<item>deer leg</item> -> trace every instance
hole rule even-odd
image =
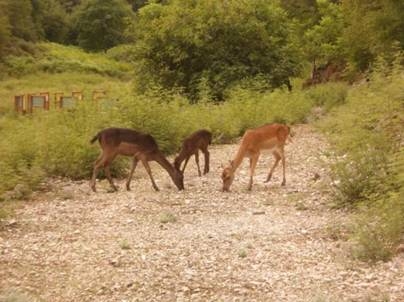
[[[281,157],[278,152],[274,151],[273,154],[275,158],[275,162],[271,169],[270,170],[270,171],[265,182],[269,182],[271,179],[273,172],[277,166],[281,158]]]
[[[204,170],[204,174],[207,174],[209,171],[209,163],[210,155],[208,150],[206,149],[204,150],[202,150],[204,154],[205,162]]]
[[[94,163],[94,165],[92,177],[90,181],[90,186],[93,191],[96,192],[96,178],[100,169],[102,166],[103,165],[102,160],[104,156],[104,153],[101,153],[97,159]]]
[[[142,159],[142,162],[151,180],[153,188],[157,191],[159,191],[159,189],[156,184],[152,175],[150,167],[147,161],[148,160]]]
[[[286,184],[285,171],[285,156],[283,148],[281,151],[282,160],[283,172],[283,180],[281,184],[283,186],[287,185]]]
[[[250,178],[249,183],[247,188],[250,192],[251,191],[253,183],[253,177],[256,165],[258,161],[259,155],[259,153],[258,153],[254,155],[253,154],[250,158]]]
[[[184,165],[182,171],[182,173],[184,173],[186,166],[190,158],[189,155],[185,160]]]
[[[201,177],[201,174],[199,162],[199,152],[198,149],[194,155],[195,155],[195,160],[197,165],[198,173],[199,177]]]
[[[118,188],[114,185],[113,180],[111,176],[109,165],[109,162],[108,165],[105,166],[104,171],[105,169],[105,174],[111,186],[114,191],[118,191]]]
[[[126,183],[126,187],[127,191],[130,191],[130,183],[133,176],[133,174],[136,168],[138,161],[139,160],[135,157],[133,157],[131,170],[128,178]]]

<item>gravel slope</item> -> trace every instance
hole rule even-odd
[[[50,192],[38,194],[18,210],[14,222],[0,232],[0,293],[7,297],[9,291],[20,291],[29,295],[28,302],[37,299],[41,301],[364,301],[404,301],[404,258],[401,254],[388,263],[378,263],[372,266],[351,260],[348,255],[343,226],[347,223],[346,213],[329,209],[326,204],[330,199],[327,163],[328,146],[324,138],[308,125],[294,127],[295,137],[286,147],[287,161],[287,186],[281,187],[281,167],[276,170],[271,184],[263,184],[270,165],[273,161],[270,154],[262,155],[258,164],[253,191],[247,193],[248,165],[246,159],[238,172],[230,193],[220,193],[221,164],[227,162],[236,152],[237,145],[211,146],[211,173],[199,178],[192,159],[187,169],[184,192],[177,192],[164,170],[153,164],[152,171],[161,190],[155,193],[142,165],[136,170],[131,192],[124,191],[124,180],[118,182],[121,191],[108,194],[106,181],[98,182],[99,193],[90,192],[87,182],[52,181]]]

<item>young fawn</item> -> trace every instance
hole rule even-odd
[[[178,155],[175,159],[174,164],[175,168],[182,171],[184,173],[187,164],[191,156],[194,155],[198,170],[198,175],[201,176],[201,172],[199,164],[199,150],[201,150],[204,155],[205,162],[204,169],[204,174],[209,173],[209,154],[208,147],[212,140],[212,134],[207,130],[202,129],[197,131],[193,133],[189,136],[183,141],[182,147]],[[186,160],[182,169],[180,169],[181,165],[184,160]]]

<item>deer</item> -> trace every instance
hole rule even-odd
[[[290,134],[290,127],[283,124],[274,123],[272,124],[266,124],[257,128],[247,130],[243,136],[238,150],[233,160],[231,160],[228,166],[224,167],[221,177],[223,182],[222,192],[228,192],[233,181],[235,172],[246,156],[250,159],[250,177],[247,189],[251,191],[253,183],[253,178],[256,165],[260,155],[260,152],[264,150],[270,150],[275,158],[275,162],[269,171],[265,182],[269,182],[271,180],[274,169],[276,168],[280,160],[282,160],[283,170],[283,175],[282,186],[286,185],[285,170],[285,160],[284,147],[287,139]]]
[[[91,189],[96,193],[96,178],[100,169],[103,168],[106,176],[113,190],[117,192],[117,188],[114,184],[111,175],[109,167],[117,155],[132,156],[132,164],[129,176],[126,182],[126,189],[130,192],[130,183],[134,172],[139,161],[141,161],[150,178],[153,187],[156,191],[160,191],[154,180],[148,161],[155,161],[163,167],[168,173],[178,190],[184,190],[183,174],[169,162],[160,150],[154,138],[149,134],[142,133],[131,129],[121,128],[106,128],[97,133],[90,141],[91,144],[98,140],[102,150],[102,152],[94,163],[93,173],[90,183]]]
[[[212,141],[212,134],[208,130],[202,129],[195,132],[190,135],[183,141],[181,150],[177,156],[174,161],[174,167],[184,173],[187,164],[191,156],[194,155],[197,166],[198,171],[198,175],[201,176],[201,172],[199,162],[199,150],[201,150],[204,155],[204,174],[209,172],[209,155],[208,147]],[[180,169],[181,165],[183,161],[184,163],[182,170]]]

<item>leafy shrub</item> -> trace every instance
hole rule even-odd
[[[307,97],[313,101],[314,105],[323,107],[327,111],[336,106],[344,104],[348,95],[348,86],[344,83],[331,82],[321,85],[317,85],[307,90],[306,93]]]
[[[362,260],[369,261],[389,260],[392,255],[394,255],[395,248],[401,241],[404,228],[404,189],[402,191],[391,196],[374,203],[371,207],[365,206],[356,217],[356,224],[354,230],[354,239],[356,244],[353,250],[354,256]]]
[[[159,218],[159,222],[163,224],[169,223],[173,223],[177,221],[177,218],[173,213],[169,212],[162,212]]]
[[[394,246],[398,244],[404,231],[404,209],[403,196],[404,174],[404,155],[402,143],[402,126],[404,122],[403,94],[404,80],[402,68],[398,66],[393,71],[380,70],[373,74],[371,83],[356,87],[349,92],[346,105],[339,107],[324,121],[320,124],[330,135],[340,159],[334,166],[336,197],[336,205],[341,206],[360,206],[356,221],[353,238],[356,244],[355,255],[361,259],[368,260],[386,260],[393,254]]]

